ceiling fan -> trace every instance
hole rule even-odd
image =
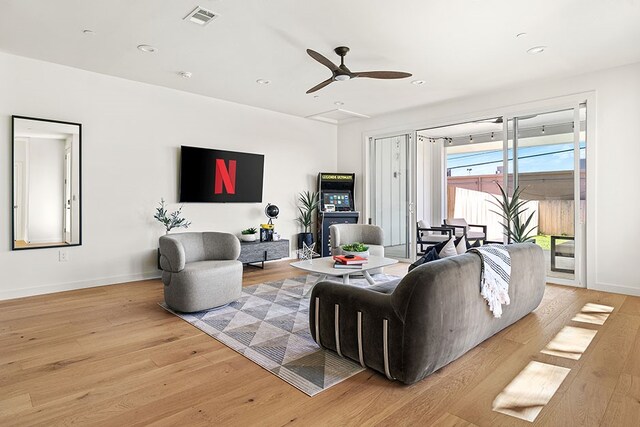
[[[411,73],[392,71],[379,71],[351,72],[344,64],[344,57],[351,50],[343,45],[334,49],[334,52],[341,57],[341,62],[339,67],[319,53],[307,48],[307,53],[314,59],[328,68],[332,73],[332,77],[320,83],[307,91],[307,94],[317,91],[328,85],[334,81],[343,81],[362,77],[366,78],[385,79],[398,79],[412,76]]]

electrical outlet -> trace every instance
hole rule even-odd
[[[59,253],[59,262],[67,262],[68,260],[68,251],[66,250],[60,250]]]

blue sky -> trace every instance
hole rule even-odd
[[[519,169],[520,173],[573,170],[573,143],[525,147],[519,148]],[[502,160],[503,154],[502,150],[481,152],[453,154],[447,156],[447,168],[451,168],[451,176],[482,175],[491,175],[495,174],[498,166],[502,166]],[[581,142],[580,156],[585,159],[585,143]],[[508,158],[512,159],[512,154],[510,150]]]

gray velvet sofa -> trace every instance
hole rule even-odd
[[[528,314],[540,304],[545,288],[545,263],[541,248],[531,243],[509,245],[512,267],[509,293],[511,304],[503,307],[502,318],[494,318],[480,292],[481,259],[477,254],[468,253],[427,263],[411,271],[403,279],[363,288],[330,282],[320,282],[312,290],[310,302],[310,332],[319,345],[384,374],[389,378],[410,384],[420,380],[458,358],[477,345]]]
[[[240,254],[241,247],[238,238],[232,234],[219,232],[192,232],[188,233],[179,233],[163,236],[159,239],[160,253],[160,265],[163,271],[162,278],[164,289],[165,302],[172,309],[182,312],[194,312],[221,306],[238,299],[241,295],[242,281],[242,263],[237,260]]]

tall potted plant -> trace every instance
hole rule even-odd
[[[318,192],[311,192],[307,190],[299,193],[298,198],[299,205],[298,208],[298,216],[296,219],[303,228],[303,232],[298,235],[298,248],[302,248],[302,244],[303,242],[309,246],[314,242],[313,235],[311,231],[314,215],[318,208],[319,202]]]
[[[501,193],[501,197],[493,196],[495,200],[489,202],[501,209],[498,211],[494,210],[490,211],[497,214],[505,221],[501,225],[507,235],[508,243],[521,243],[531,241],[534,236],[533,232],[537,226],[529,227],[534,215],[534,211],[523,219],[525,213],[529,208],[524,206],[529,201],[520,199],[522,193],[525,188],[516,187],[510,199],[502,186],[498,184]]]

